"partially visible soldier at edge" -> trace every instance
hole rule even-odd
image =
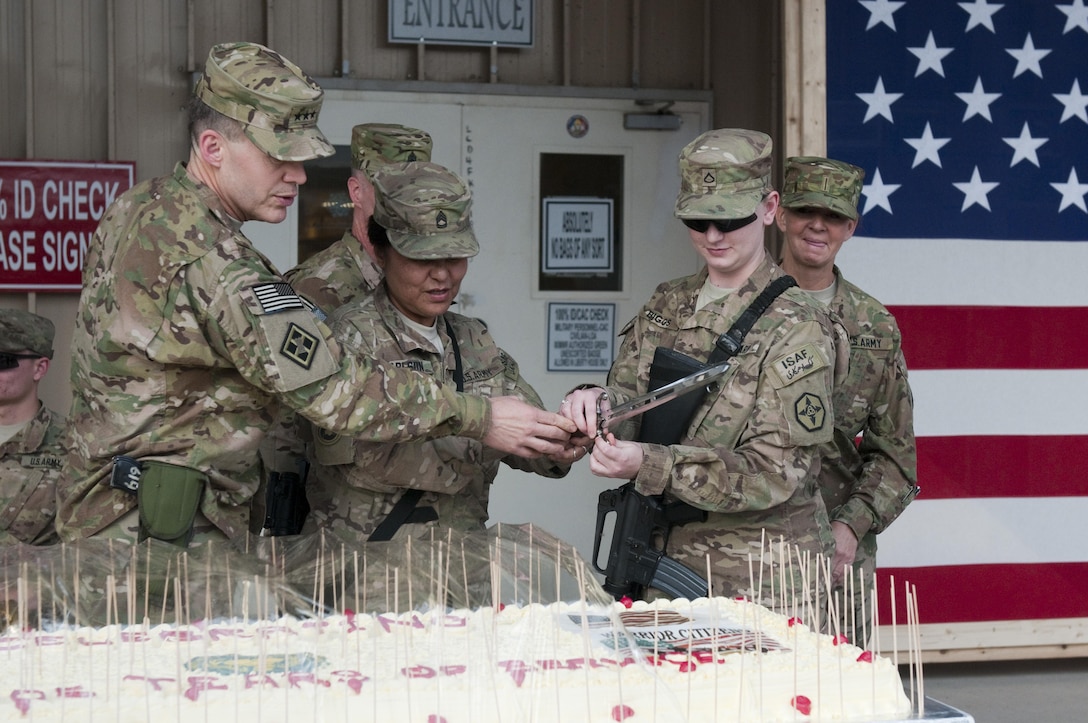
[[[849,374],[836,380],[834,440],[823,446],[819,482],[831,522],[836,545],[832,574],[838,582],[840,631],[863,646],[870,637],[878,534],[894,521],[918,492],[912,394],[901,344],[901,334],[893,315],[880,302],[844,278],[835,263],[837,253],[856,230],[864,170],[845,162],[819,157],[792,157],[787,160],[782,198],[775,221],[784,235],[781,267],[846,327],[850,341]],[[852,580],[845,582],[844,566],[852,566]]]
[[[395,124],[368,123],[356,125],[352,130],[351,151],[352,170],[346,184],[353,208],[351,228],[337,241],[287,272],[285,276],[297,293],[304,296],[330,314],[341,306],[372,291],[381,282],[382,272],[376,261],[367,230],[375,205],[375,193],[371,178],[376,170],[387,164],[431,160],[432,140],[427,132]]]
[[[249,505],[263,473],[257,447],[283,405],[327,429],[376,440],[397,440],[454,434],[479,439],[492,448],[531,457],[565,450],[574,424],[507,396],[488,400],[461,394],[414,371],[386,367],[344,353],[324,324],[240,230],[244,221],[282,222],[306,177],[302,162],[330,155],[333,149],[316,125],[324,92],[294,64],[268,48],[249,42],[213,46],[190,104],[191,155],[169,175],[140,183],[117,199],[100,224],[89,247],[73,342],[71,444],[58,486],[58,532],[64,541],[99,535],[134,541],[148,536],[176,543],[242,537],[249,529]]]
[[[54,524],[56,505],[55,488],[63,457],[62,439],[65,428],[65,419],[47,407],[38,397],[38,386],[48,371],[52,357],[55,331],[52,321],[39,315],[16,309],[0,309],[0,544],[26,543],[36,545],[55,543],[57,539]]]

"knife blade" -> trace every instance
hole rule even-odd
[[[713,382],[725,375],[730,367],[730,362],[725,361],[690,374],[650,392],[609,409],[602,409],[601,402],[605,398],[603,394],[598,400],[597,412],[598,426],[598,436],[603,436],[609,426],[638,415]]]

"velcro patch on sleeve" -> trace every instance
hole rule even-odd
[[[810,343],[779,357],[772,362],[770,369],[778,381],[777,388],[784,387],[815,372],[827,368],[829,363],[821,349],[816,344]]]
[[[275,313],[290,309],[307,309],[307,306],[287,282],[273,282],[253,286],[252,290],[257,299],[263,312],[267,314]]]
[[[884,351],[891,348],[891,341],[883,338],[871,335],[855,335],[850,337],[850,344],[853,349],[872,351]]]

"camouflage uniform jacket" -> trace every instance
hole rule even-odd
[[[849,375],[838,381],[833,405],[835,410],[835,439],[823,449],[820,483],[832,521],[841,521],[849,525],[859,540],[871,533],[876,535],[894,521],[913,497],[917,480],[915,436],[913,426],[913,400],[901,345],[901,335],[894,317],[880,302],[843,278],[836,267],[837,291],[828,309],[846,327],[850,342]]]
[[[375,443],[339,436],[314,428],[310,478],[307,491],[312,513],[306,527],[338,530],[350,536],[367,537],[383,521],[407,487],[425,491],[417,506],[432,506],[438,514],[438,525],[466,531],[483,529],[488,516],[489,489],[502,462],[517,469],[555,478],[565,476],[570,468],[545,458],[531,460],[495,451],[470,438],[456,437],[395,443]],[[544,408],[538,394],[520,374],[517,362],[496,344],[483,321],[447,311],[437,322],[444,349],[443,355],[404,323],[381,283],[372,295],[359,302],[342,307],[328,320],[343,348],[392,365],[411,367],[453,386],[456,358],[445,323],[453,329],[461,357],[465,393],[481,397],[513,395],[539,408]],[[428,527],[424,524],[403,525],[394,539],[422,535]]]
[[[287,272],[285,276],[297,293],[306,297],[330,315],[338,308],[372,291],[381,282],[382,272],[355,236],[348,230],[342,238]]]
[[[635,480],[636,489],[645,494],[664,494],[709,512],[706,520],[673,527],[667,549],[668,555],[706,577],[706,555],[710,555],[715,594],[751,594],[749,554],[758,562],[764,531],[769,544],[783,537],[788,547],[828,556],[835,549],[826,512],[818,487],[819,447],[832,439],[834,417],[831,405],[834,374],[845,363],[836,350],[837,334],[828,314],[796,286],[780,295],[748,332],[728,374],[695,413],[678,445],[643,444],[644,460]],[[661,284],[637,317],[623,329],[624,341],[609,374],[608,392],[617,402],[645,392],[655,349],[662,344],[699,359],[707,359],[714,344],[768,284],[784,272],[768,257],[738,291],[697,311],[694,307],[708,271]],[[637,439],[637,422],[621,431],[626,438]]]
[[[65,429],[65,420],[42,404],[37,413],[22,431],[0,446],[0,539],[0,543],[21,542],[38,545],[58,542],[54,526],[56,506],[56,484],[64,454],[62,439]]]
[[[370,360],[343,354],[327,328],[240,231],[241,223],[229,216],[212,189],[191,179],[181,163],[171,175],[140,183],[117,199],[100,223],[87,252],[82,292],[73,340],[71,443],[58,485],[58,530],[63,540],[85,537],[102,530],[134,507],[134,497],[108,487],[112,455],[154,459],[198,470],[208,478],[200,511],[230,538],[248,529],[248,504],[262,475],[257,447],[283,404],[330,429],[385,440],[454,433],[481,438],[491,417],[487,402],[440,387],[427,377],[405,370],[374,367]]]

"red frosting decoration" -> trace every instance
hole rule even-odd
[[[873,659],[872,651],[865,650],[859,655],[857,659],[858,662],[866,662],[871,663]]]
[[[805,696],[799,695],[791,699],[791,705],[800,713],[807,716],[811,713],[811,706],[812,708],[811,700]]]
[[[695,670],[698,666],[694,662],[686,661],[679,664],[678,669],[681,672],[687,673]]]
[[[500,602],[498,606],[498,611],[500,612],[504,610],[505,606],[505,604]]]
[[[790,617],[787,622],[788,626],[792,627],[796,625],[802,624],[802,619],[795,617]]]
[[[434,714],[430,714],[427,719],[427,723],[447,723],[445,718],[439,715]]]
[[[611,714],[612,720],[619,722],[635,715],[635,711],[630,707],[626,705],[617,705],[612,708]]]
[[[633,600],[628,596],[624,595],[618,600],[625,608],[630,609],[633,604]]]
[[[849,643],[849,640],[843,635],[837,635],[832,640],[832,644],[837,646],[842,643]]]

